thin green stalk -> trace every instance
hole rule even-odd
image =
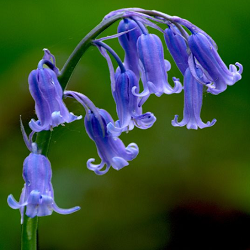
[[[84,37],[76,47],[72,53],[69,57],[62,69],[60,74],[58,77],[58,79],[63,89],[65,89],[68,82],[76,66],[81,58],[85,52],[91,45],[92,40],[94,39],[106,29],[115,22],[123,17],[123,14],[119,14],[117,15],[112,17],[105,20],[104,20],[99,24]]]
[[[38,221],[38,217],[30,218],[28,216],[24,215],[24,219],[22,227],[21,246],[21,250],[36,250],[37,248],[37,233]]]

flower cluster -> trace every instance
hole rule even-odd
[[[177,114],[172,121],[172,125],[178,127],[185,126],[189,129],[194,129],[210,127],[216,123],[215,118],[210,122],[204,123],[200,116],[204,91],[216,95],[225,91],[228,85],[232,85],[241,79],[243,68],[241,64],[230,65],[228,69],[217,52],[217,46],[211,37],[198,27],[186,20],[178,17],[172,17],[158,11],[147,11],[137,8],[118,10],[110,13],[103,19],[105,21],[118,15],[123,17],[118,26],[118,34],[90,41],[99,49],[102,56],[106,59],[110,73],[111,89],[116,108],[118,118],[115,122],[106,110],[97,108],[89,98],[82,94],[74,91],[63,91],[58,79],[61,74],[55,64],[55,57],[46,49],[37,69],[31,72],[28,79],[30,92],[35,102],[35,109],[38,120],[32,119],[29,124],[32,131],[28,138],[21,123],[21,128],[25,142],[30,152],[29,156],[24,160],[23,175],[25,183],[19,203],[11,195],[7,198],[9,206],[15,209],[20,209],[23,219],[24,209],[26,205],[26,215],[30,217],[50,215],[54,209],[58,213],[67,214],[77,211],[79,207],[68,209],[59,209],[55,203],[51,179],[52,172],[50,163],[47,157],[41,154],[36,144],[31,142],[34,134],[46,130],[51,130],[55,127],[81,119],[82,115],[76,116],[67,109],[63,101],[66,97],[73,98],[85,108],[86,113],[84,121],[86,131],[91,140],[95,142],[98,154],[101,159],[100,164],[94,164],[95,159],[91,158],[87,161],[87,168],[99,175],[107,173],[111,167],[115,170],[119,170],[128,165],[139,153],[138,145],[131,143],[126,147],[118,137],[124,132],[128,132],[136,127],[140,129],[147,129],[153,126],[157,118],[150,112],[143,112],[142,107],[152,93],[159,97],[164,94],[179,94],[184,88],[184,103],[183,120],[179,122]],[[169,83],[168,72],[171,68],[170,62],[165,59],[162,41],[157,35],[149,33],[147,26],[159,30],[163,34],[167,47],[177,66],[184,78],[184,87],[178,78],[173,77],[173,84]],[[121,60],[117,53],[103,41],[117,38],[124,52],[124,60]],[[115,71],[112,60],[117,62],[118,67]],[[140,80],[143,88],[140,92]],[[165,30],[158,26],[165,25]]]

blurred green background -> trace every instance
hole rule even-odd
[[[114,1],[84,1],[80,0],[64,1],[16,1],[0,1],[1,34],[0,39],[0,126],[0,249],[20,249],[20,213],[8,207],[6,200],[10,192],[18,200],[24,183],[22,177],[22,162],[29,153],[24,144],[19,126],[19,116],[21,115],[27,131],[29,119],[35,118],[33,98],[29,95],[27,78],[30,71],[36,68],[38,62],[43,56],[42,48],[47,48],[56,56],[57,66],[61,69],[65,61],[79,41],[110,11],[126,7],[138,7],[157,10],[188,19],[211,35],[219,46],[219,52],[227,66],[238,61],[244,65],[243,79],[218,96],[204,95],[202,114],[202,120],[206,122],[216,118],[217,122],[213,127],[196,131],[171,127],[171,121],[176,113],[182,117],[183,101],[183,94],[158,97],[152,95],[144,106],[144,111],[152,111],[158,120],[148,131],[136,129],[121,136],[124,143],[137,142],[141,154],[126,167],[118,172],[112,169],[105,176],[97,176],[86,168],[86,161],[92,157],[99,161],[95,146],[86,134],[82,120],[54,129],[49,156],[53,171],[52,179],[57,205],[66,208],[79,205],[82,209],[74,214],[65,216],[57,214],[39,219],[39,241],[40,249],[96,249],[114,250],[191,249],[227,249],[247,249],[250,245],[249,232],[243,228],[250,228],[250,130],[249,42],[250,38],[249,21],[249,1],[208,0],[172,1],[159,0],[148,2],[140,0]],[[111,95],[109,74],[106,62],[94,46],[88,50],[77,67],[67,89],[83,92],[99,107],[108,110],[116,121],[115,105]],[[84,114],[83,108],[72,100],[66,100],[68,108],[76,114]],[[108,42],[122,58],[123,52],[116,39]],[[170,76],[182,77],[173,62]],[[116,32],[117,23],[103,34],[110,35]],[[165,46],[165,57],[171,61],[168,51]],[[219,243],[214,245],[217,238]]]

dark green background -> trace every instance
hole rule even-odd
[[[53,183],[57,205],[64,208],[80,205],[82,209],[77,213],[65,216],[56,214],[39,219],[39,239],[40,249],[104,249],[137,250],[166,249],[174,237],[171,213],[179,208],[185,208],[198,216],[206,210],[207,214],[219,213],[219,217],[235,211],[242,214],[248,218],[250,214],[250,174],[249,129],[250,125],[249,42],[250,38],[249,25],[249,1],[201,0],[180,1],[154,1],[148,2],[139,0],[115,1],[85,1],[81,0],[65,1],[16,1],[0,1],[0,21],[1,25],[0,38],[0,141],[0,249],[20,249],[20,213],[8,207],[6,200],[11,192],[17,200],[23,187],[22,164],[29,152],[24,145],[19,127],[20,114],[28,132],[28,121],[35,117],[33,100],[29,94],[27,78],[30,71],[36,68],[38,62],[43,56],[42,48],[48,48],[56,57],[59,69],[82,37],[101,21],[104,15],[113,10],[126,7],[138,7],[157,10],[188,19],[211,35],[218,44],[220,54],[227,66],[238,61],[244,65],[243,79],[218,96],[208,94],[204,95],[202,118],[205,123],[216,117],[217,122],[213,127],[196,131],[171,127],[171,121],[176,113],[182,117],[183,101],[183,94],[158,97],[152,95],[144,106],[144,111],[152,111],[158,120],[150,130],[135,129],[131,132],[121,136],[125,144],[136,142],[140,149],[139,156],[126,167],[118,172],[112,169],[105,176],[97,176],[86,168],[86,161],[92,157],[99,161],[94,144],[86,134],[82,120],[54,129],[49,157],[53,170]],[[88,50],[75,71],[68,88],[85,93],[98,107],[108,110],[116,120],[115,108],[111,93],[109,75],[106,62],[94,46]],[[66,100],[68,108],[76,114],[84,114],[83,108],[71,100]],[[122,58],[124,53],[120,48],[117,40],[108,41]],[[182,78],[173,62],[170,75]],[[117,23],[104,33],[110,35],[116,32]],[[207,235],[206,226],[201,223],[199,230]],[[216,237],[212,232],[205,237],[209,241]],[[171,61],[168,51],[165,46],[165,57]],[[199,249],[206,249],[206,241]],[[190,220],[190,231],[193,222]]]

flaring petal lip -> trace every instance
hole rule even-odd
[[[188,129],[196,129],[200,128],[201,129],[206,127],[210,127],[214,125],[216,121],[216,119],[214,119],[210,122],[205,123],[201,120],[200,115],[201,110],[202,106],[203,90],[203,85],[196,81],[191,72],[189,68],[187,68],[187,69],[184,76],[184,103],[183,120],[180,122],[178,122],[178,115],[176,115],[174,119],[172,121],[172,125],[176,127],[181,127],[186,125]]]
[[[179,84],[179,82],[175,82],[174,89],[168,82],[167,70],[168,72],[171,67],[170,63],[164,59],[164,55],[163,48],[161,41],[159,37],[153,34],[142,34],[138,39],[137,45],[137,49],[139,57],[141,64],[141,70],[142,78],[144,89],[142,93],[138,94],[134,93],[136,88],[133,88],[133,94],[139,97],[143,97],[150,94],[154,94],[159,97],[164,93],[167,94],[179,93],[182,88]]]

